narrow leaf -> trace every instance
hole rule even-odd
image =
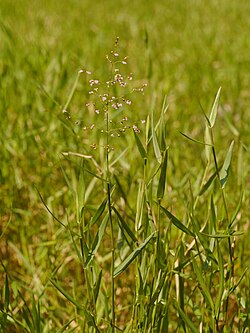
[[[203,145],[212,146],[211,144],[207,143],[205,143],[201,141],[194,139],[180,131],[179,132],[179,133],[189,140],[196,143]]]
[[[99,219],[104,211],[107,203],[107,199],[104,199],[103,201],[95,213],[90,222],[90,226],[89,227],[93,226]]]
[[[199,197],[200,196],[206,192],[207,190],[213,182],[216,177],[217,173],[217,171],[215,171],[210,177],[207,182],[203,185],[199,193]]]
[[[195,237],[194,233],[190,230],[181,222],[165,208],[162,206],[160,206],[162,210],[165,214],[176,227],[181,230],[185,233],[193,237]]]
[[[119,265],[118,266],[114,271],[114,275],[113,276],[114,278],[118,276],[120,274],[126,270],[126,269],[133,261],[142,251],[154,236],[155,236],[155,232],[154,232],[137,248]]]
[[[100,245],[105,232],[106,228],[109,218],[109,214],[107,213],[102,222],[99,228],[93,243],[91,252],[89,254],[87,258],[84,267],[85,265],[85,268],[89,265],[98,249]]]
[[[209,117],[210,127],[213,128],[215,123],[218,111],[219,101],[220,97],[221,87],[220,87],[216,95],[212,108],[211,112]]]
[[[161,166],[161,172],[158,185],[157,194],[157,199],[160,200],[164,197],[165,190],[166,184],[166,174],[168,159],[168,149],[166,149],[164,153],[163,162]]]
[[[162,159],[161,153],[158,142],[154,126],[153,111],[152,109],[151,118],[151,128],[152,134],[153,146],[155,155],[158,162],[161,163]]]
[[[220,180],[222,188],[224,188],[228,178],[229,171],[232,155],[233,148],[234,144],[234,141],[232,141],[228,150],[224,163],[220,172]]]
[[[209,305],[212,310],[213,313],[214,311],[214,304],[211,296],[209,292],[209,290],[205,281],[203,277],[200,269],[197,264],[195,259],[193,259],[192,263],[194,270],[195,273],[200,286],[201,287],[201,291],[205,298],[207,303],[207,305]]]
[[[140,154],[143,159],[147,159],[147,154],[139,137],[137,133],[134,130],[134,134],[138,150],[139,150]]]
[[[118,222],[121,229],[124,229],[133,241],[133,242],[137,243],[138,241],[133,232],[130,228],[129,226],[124,220],[120,214],[115,207],[112,207],[113,212],[114,211],[118,218]]]
[[[65,296],[64,297],[77,307],[77,308],[82,309],[82,307],[69,293],[65,291],[61,285],[60,285],[55,281],[51,279],[49,279],[50,281],[61,294]]]

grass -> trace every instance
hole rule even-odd
[[[6,332],[249,332],[249,198],[249,91],[248,82],[250,41],[248,37],[250,6],[247,2],[229,1],[208,1],[205,7],[203,1],[171,1],[159,3],[116,1],[97,2],[63,1],[61,7],[54,1],[14,2],[7,0],[0,4],[0,113],[1,117],[0,184],[0,246],[1,272],[0,331]]]

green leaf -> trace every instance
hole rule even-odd
[[[68,106],[71,101],[76,90],[80,75],[81,75],[82,71],[80,71],[82,70],[78,71],[75,81],[69,95],[65,105],[64,104],[63,110],[67,110]]]
[[[90,222],[90,226],[88,228],[93,226],[99,219],[104,211],[107,203],[107,199],[104,199],[103,201],[95,213]]]
[[[60,328],[56,333],[61,333],[65,332],[66,329],[71,323],[72,322],[76,319],[74,318],[69,321],[64,325],[62,325],[64,326]],[[74,327],[74,331],[76,328],[78,327]]]
[[[198,195],[200,196],[206,192],[206,191],[210,186],[213,182],[216,177],[217,173],[217,171],[215,171],[210,177],[207,182],[203,185]]]
[[[120,214],[115,207],[112,207],[113,212],[114,211],[118,218],[118,222],[121,229],[124,229],[133,241],[133,242],[137,243],[138,241],[134,234],[134,233],[129,227],[129,226],[124,220]]]
[[[102,277],[102,270],[100,270],[100,273],[99,273],[97,281],[94,286],[94,294],[95,302],[97,302],[97,300],[100,288]]]
[[[61,285],[55,281],[51,279],[49,279],[50,281],[59,292],[63,295],[64,295],[64,297],[78,308],[80,309],[84,309],[83,308],[69,293],[65,291]]]
[[[205,143],[201,141],[194,139],[180,131],[179,132],[179,133],[189,140],[196,143],[207,146],[213,146],[211,144]]]
[[[234,141],[232,141],[228,150],[224,163],[220,172],[220,180],[222,188],[224,188],[228,178],[229,171],[232,155],[233,148],[234,144]]]
[[[209,118],[210,127],[213,128],[215,123],[218,111],[219,101],[220,97],[221,87],[220,87],[216,95],[212,108]]]
[[[164,197],[165,190],[166,184],[166,174],[168,159],[168,149],[166,149],[164,153],[163,162],[161,166],[161,172],[158,184],[157,195],[157,199],[160,200]]]
[[[85,268],[89,265],[98,249],[100,245],[105,232],[106,228],[109,218],[109,213],[107,213],[102,222],[97,232],[96,236],[92,245],[92,248],[88,256],[84,265]]]
[[[143,159],[147,159],[147,154],[139,137],[137,133],[134,130],[134,134],[138,150],[139,150],[140,154]]]
[[[155,155],[158,162],[161,163],[162,161],[162,157],[158,142],[156,134],[154,124],[153,111],[152,109],[151,116],[151,128],[152,134],[153,146]]]
[[[202,275],[201,270],[198,266],[195,259],[193,258],[192,264],[198,281],[201,289],[201,291],[205,298],[207,303],[207,305],[209,305],[212,311],[213,313],[214,311],[214,303],[211,296],[209,292],[209,290],[205,281]]]
[[[230,234],[226,233],[226,230],[225,233],[209,234],[202,232],[201,233],[201,234],[211,238],[228,238],[238,236],[240,236],[244,234],[244,232],[234,231],[230,232]]]
[[[155,232],[145,239],[143,243],[141,243],[139,247],[134,250],[122,263],[118,265],[118,266],[114,271],[114,276],[113,274],[114,279],[116,277],[126,270],[126,269],[133,261],[142,251],[150,241],[155,235]]]
[[[165,208],[162,206],[160,206],[162,210],[165,214],[176,227],[181,230],[185,233],[193,237],[195,237],[194,233],[190,230],[181,222]]]

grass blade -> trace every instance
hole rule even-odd
[[[216,95],[212,108],[209,118],[210,126],[212,128],[214,127],[218,111],[219,101],[220,97],[221,87],[220,87]]]
[[[64,290],[62,286],[55,281],[51,279],[49,279],[50,281],[59,292],[69,301],[73,304],[79,309],[83,309],[83,308],[69,293]]]
[[[198,281],[200,286],[201,291],[206,301],[207,305],[211,307],[212,312],[214,312],[214,304],[211,296],[208,289],[207,284],[204,279],[202,275],[201,270],[198,266],[195,259],[193,258],[192,264]]]
[[[162,161],[162,157],[158,142],[154,126],[153,109],[152,111],[151,114],[151,128],[152,134],[153,146],[155,155],[158,162],[161,163]]]
[[[179,132],[179,133],[189,140],[196,143],[207,146],[211,146],[211,144],[207,143],[194,139],[180,131]]]
[[[100,245],[104,235],[109,218],[109,213],[107,213],[102,222],[98,230],[93,243],[92,246],[92,248],[88,256],[84,265],[85,268],[89,265],[98,249]]]
[[[190,230],[181,222],[172,214],[165,208],[162,206],[160,206],[162,210],[165,214],[176,227],[185,233],[193,237],[195,237],[194,233]]]
[[[143,243],[142,242],[138,248],[137,248],[114,270],[114,278],[116,277],[126,270],[126,269],[133,261],[142,251],[150,241],[155,235],[155,232],[145,239]]]
[[[147,155],[146,150],[145,150],[141,141],[137,133],[134,130],[134,134],[138,150],[139,150],[140,154],[143,159],[147,159]]]
[[[163,162],[161,166],[161,172],[158,185],[157,194],[157,199],[160,200],[164,197],[165,190],[166,184],[166,175],[168,160],[168,149],[166,149],[164,153]]]
[[[224,163],[220,172],[220,180],[222,188],[224,188],[228,178],[229,170],[231,162],[233,148],[234,146],[234,141],[232,141],[228,150]]]
[[[65,332],[66,329],[71,323],[72,322],[76,319],[74,318],[70,320],[65,324],[64,323],[63,327],[60,328],[56,333],[61,333]],[[77,327],[74,327],[75,330]]]
[[[114,211],[118,218],[118,221],[120,228],[125,230],[126,232],[130,237],[133,241],[133,242],[137,243],[138,241],[134,234],[122,217],[115,207],[112,207],[113,211]]]
[[[217,175],[217,171],[215,171],[210,177],[207,182],[203,185],[198,195],[200,196],[205,193],[210,186],[213,182],[213,181],[216,177]]]

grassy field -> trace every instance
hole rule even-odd
[[[19,1],[5,0],[0,3],[0,286],[0,332],[28,332],[32,333],[61,332],[229,332],[249,332],[250,314],[250,212],[250,91],[249,84],[250,62],[250,2],[234,0],[197,0],[135,1],[25,0]]]

